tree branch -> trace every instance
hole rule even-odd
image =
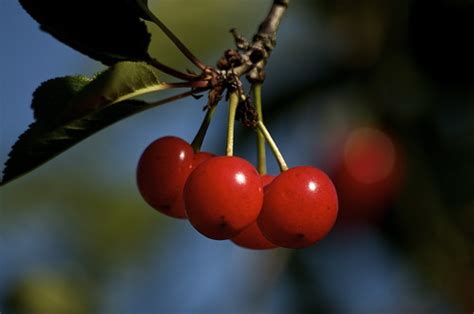
[[[248,73],[259,65],[262,69],[265,64],[276,44],[276,34],[284,14],[288,7],[290,0],[274,0],[271,8],[265,19],[260,25],[257,33],[254,37],[249,49],[244,53],[241,56],[244,63],[240,66],[232,70],[236,76],[241,76]]]
[[[258,34],[256,35],[265,36],[269,36],[273,39],[275,39],[278,28],[282,18],[285,12],[288,7],[290,0],[275,0],[267,16],[264,20],[259,27]]]

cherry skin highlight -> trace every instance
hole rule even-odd
[[[136,174],[138,187],[142,196],[148,204],[160,212],[169,216],[177,218],[185,218],[186,215],[182,193],[185,182],[192,170],[194,154],[191,146],[185,141],[177,137],[169,136],[155,140],[147,147],[140,158],[138,165]]]
[[[310,246],[322,238],[330,231],[334,224],[338,213],[338,203],[336,191],[332,182],[326,174],[320,170],[309,166],[299,166],[288,170],[278,175],[265,190],[265,195],[263,207],[257,222],[264,236],[273,243],[279,246],[289,248],[302,248]]]
[[[234,243],[244,248],[259,250],[276,248],[277,246],[272,243],[265,238],[257,224],[257,222],[255,221],[236,236],[231,239]],[[265,187],[272,182],[275,176],[267,175],[261,175],[262,186],[263,186],[265,192]]]
[[[202,234],[212,239],[219,240],[229,239],[233,237],[256,220],[262,207],[263,199],[263,190],[259,175],[254,167],[248,162],[242,158],[229,156],[219,156],[204,161],[191,173],[185,185],[184,192],[184,197],[187,215],[192,225]]]

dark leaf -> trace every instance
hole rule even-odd
[[[124,0],[127,1],[130,6],[134,8],[139,16],[144,19],[152,22],[152,18],[150,16],[151,12],[148,7],[148,0]]]
[[[113,123],[134,113],[141,111],[147,104],[141,101],[135,101],[131,100],[122,102],[79,119],[73,120],[64,125],[53,127],[48,123],[41,120],[31,124],[28,130],[20,136],[18,141],[13,146],[3,172],[2,185],[32,170],[63,152],[98,131]]]
[[[21,6],[40,24],[41,29],[49,33],[62,42],[90,57],[109,65],[119,61],[130,60],[145,60],[149,58],[148,52],[148,46],[150,42],[150,36],[144,22],[140,20],[140,11],[128,0],[85,0],[75,1],[53,0],[20,0]]]
[[[140,17],[149,21],[153,21],[155,17],[154,18],[154,14],[151,11],[148,6],[148,0],[126,0],[128,1],[134,5]]]

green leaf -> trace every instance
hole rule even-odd
[[[128,0],[74,0],[70,1],[58,0],[19,0],[22,6],[40,25],[41,29],[49,33],[62,42],[90,57],[109,65],[119,61],[130,60],[138,61],[149,59],[148,48],[150,41],[150,35],[144,22],[140,20],[140,11]]]
[[[89,83],[91,82],[91,79],[84,76],[71,76],[67,77],[63,77],[51,79],[43,83],[37,88],[33,94],[32,108],[34,112],[34,119],[46,119],[50,120],[65,109],[65,106],[74,95],[75,95]]]
[[[159,80],[157,70],[145,63],[125,62],[120,62],[98,75],[92,80],[79,76],[58,78],[45,82],[34,92],[33,109],[36,120],[13,146],[3,172],[2,185],[23,174],[32,170],[98,131],[126,117],[149,108],[193,94],[192,91],[151,104],[141,101],[128,99],[147,93],[175,87],[175,85],[164,83]]]
[[[160,72],[152,66],[142,62],[134,62],[126,61],[117,63],[105,71],[96,76],[94,80],[84,88],[72,99],[67,104],[66,112],[60,116],[61,120],[74,118],[109,105],[137,96],[148,93],[155,92],[173,87],[173,86],[163,82],[159,79]]]

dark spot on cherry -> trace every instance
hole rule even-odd
[[[171,205],[167,204],[163,205],[161,205],[160,208],[161,208],[165,211],[169,211],[171,209]]]
[[[220,224],[218,225],[222,228],[226,228],[228,225],[227,221],[225,220],[225,216],[221,216],[220,219],[222,220]]]

